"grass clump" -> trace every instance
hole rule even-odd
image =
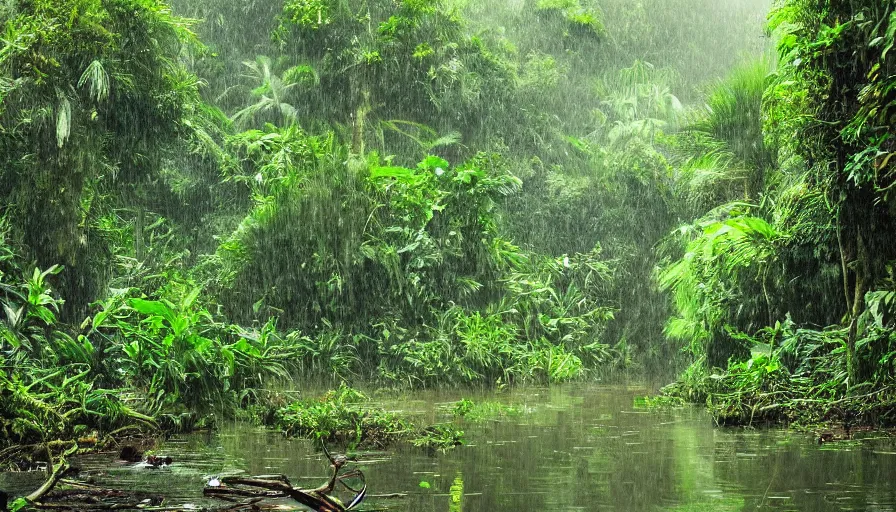
[[[653,409],[657,409],[681,407],[686,404],[686,401],[682,398],[678,396],[662,395],[655,396],[650,396],[636,397],[634,401],[635,408]]]
[[[418,447],[446,449],[463,444],[463,432],[446,425],[419,427],[409,420],[380,408],[370,406],[368,397],[361,392],[343,384],[336,390],[328,392],[321,397],[292,403],[277,410],[274,416],[273,426],[282,430],[285,435],[345,444],[355,447],[369,447],[382,448],[399,441],[408,441]]]
[[[448,424],[439,424],[426,427],[416,433],[411,442],[414,446],[427,449],[431,451],[438,450],[443,452],[458,446],[465,444],[464,431],[455,428]]]
[[[498,402],[489,401],[477,402],[464,398],[454,403],[452,407],[452,413],[455,418],[463,418],[469,421],[481,421],[509,416],[514,416],[520,413],[519,409],[513,406],[502,404]]]
[[[363,393],[342,384],[337,390],[329,392],[317,399],[310,399],[292,403],[281,408],[275,413],[275,426],[291,437],[301,437],[333,442],[370,446],[383,447],[409,434],[414,429],[409,422],[393,414],[381,409],[366,407],[365,403],[368,399]]]

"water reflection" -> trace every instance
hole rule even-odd
[[[367,477],[371,496],[365,508],[387,507],[391,510],[466,512],[487,511],[640,511],[847,510],[896,511],[896,442],[880,433],[858,442],[818,446],[810,435],[784,431],[716,429],[700,408],[653,411],[633,408],[633,398],[646,390],[633,388],[570,387],[520,390],[500,394],[473,396],[474,400],[492,399],[515,405],[525,413],[495,421],[464,424],[470,445],[434,457],[412,447],[400,447],[394,452],[361,452],[358,464]],[[112,465],[99,456],[81,461],[97,480],[122,488],[167,492],[173,504],[210,505],[200,497],[202,487],[209,476],[244,472],[252,474],[285,473],[295,484],[310,488],[324,483],[328,472],[326,459],[307,441],[287,440],[278,435],[243,426],[229,426],[213,437],[195,436],[169,442],[159,450],[177,461],[169,470],[135,470],[132,466]],[[381,399],[384,407],[409,411],[429,421],[444,420],[449,412],[447,404],[460,398],[462,393],[427,393]]]

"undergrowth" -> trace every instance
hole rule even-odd
[[[853,426],[890,427],[896,425],[896,380],[893,369],[893,358],[896,339],[891,329],[870,323],[858,345],[857,357],[866,370],[863,381],[856,383],[849,382],[844,353],[846,349],[846,329],[813,330],[797,328],[789,321],[770,329],[765,329],[755,338],[751,338],[754,349],[750,358],[743,361],[731,361],[726,369],[703,370],[698,361],[687,371],[682,379],[664,389],[665,396],[696,402],[705,402],[716,423],[723,425],[791,424],[797,426],[809,426],[825,423],[842,424],[847,430]]]

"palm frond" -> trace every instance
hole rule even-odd
[[[110,96],[111,84],[110,78],[101,61],[97,60],[93,60],[88,66],[82,74],[77,85],[80,88],[88,84],[90,95],[95,101],[100,102],[105,100]]]

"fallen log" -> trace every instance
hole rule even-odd
[[[323,447],[333,469],[333,474],[327,484],[314,489],[301,489],[293,487],[285,475],[265,475],[261,477],[247,477],[235,476],[213,479],[203,491],[203,495],[233,502],[235,497],[252,498],[248,501],[237,503],[237,507],[257,506],[258,502],[263,499],[289,498],[318,512],[345,512],[357,506],[366,496],[367,486],[362,472],[356,469],[341,473],[348,460],[343,455],[335,458]],[[339,499],[329,495],[336,489],[338,484],[354,494],[348,505],[344,505]],[[351,478],[359,478],[362,485],[358,490],[350,486],[344,481]]]
[[[135,509],[162,510],[158,508],[164,502],[160,496],[139,492],[100,488],[81,488],[58,490],[54,490],[47,494],[41,501],[37,501],[31,504],[32,508],[46,510],[130,510]]]
[[[17,500],[11,504],[14,510],[23,507],[27,509],[52,510],[131,510],[150,507],[161,504],[161,498],[140,493],[107,489],[84,483],[65,480],[64,476],[70,469],[69,458],[78,452],[79,446],[77,442],[71,442],[69,449],[60,455],[54,465],[49,443],[45,445],[50,459],[48,469],[49,477],[38,489],[28,495]],[[0,512],[6,512],[8,504],[5,499],[0,499]],[[64,483],[73,489],[56,490],[57,484]]]

